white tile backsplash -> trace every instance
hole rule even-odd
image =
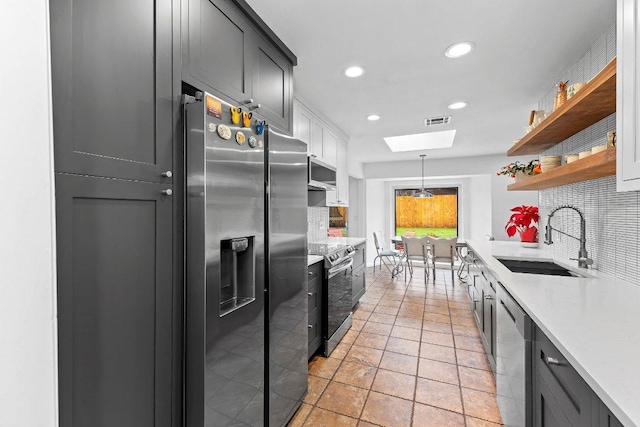
[[[584,213],[586,220],[586,244],[589,255],[594,261],[597,269],[624,280],[640,285],[640,278],[637,273],[640,269],[638,240],[640,236],[640,192],[629,192],[617,193],[616,188],[616,177],[612,176],[539,191],[540,225],[540,245],[544,239],[544,230],[549,212],[560,205],[571,205],[577,207]],[[614,24],[569,71],[562,77],[562,81],[569,80],[569,84],[589,80],[604,68],[616,55],[616,29]],[[559,155],[576,154],[607,143],[607,132],[616,128],[616,115],[615,113],[551,148],[540,155]],[[579,246],[578,241],[554,232],[553,239],[555,244],[545,247],[559,257],[567,259],[577,257]],[[578,213],[565,209],[556,213],[552,220],[553,227],[579,237],[580,230]],[[551,111],[556,91],[555,85],[539,103],[538,108]]]
[[[316,242],[326,238],[329,222],[329,207],[308,207],[308,242]]]

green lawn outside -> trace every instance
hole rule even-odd
[[[396,235],[402,235],[406,231],[415,231],[417,236],[422,236],[431,233],[436,234],[438,237],[445,238],[457,237],[457,232],[456,228],[410,228],[396,227]]]

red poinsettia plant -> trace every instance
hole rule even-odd
[[[509,237],[513,237],[517,231],[520,235],[522,242],[538,242],[538,230],[537,226],[539,219],[539,211],[537,206],[529,206],[523,205],[521,206],[517,206],[511,209],[512,213],[505,227],[505,229]]]

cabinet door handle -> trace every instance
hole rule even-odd
[[[485,298],[485,300],[493,300],[493,297],[490,295],[486,295]]]
[[[356,274],[355,277],[361,277],[361,275],[360,274]]]
[[[309,324],[308,327],[308,329],[312,329],[313,327],[313,325]]]
[[[310,292],[309,291],[308,296],[312,296],[316,294]]]
[[[170,189],[165,189],[167,190],[162,190],[162,194],[167,196],[171,196],[172,194],[172,190]]]
[[[173,174],[172,175],[172,171],[169,170],[169,171],[162,172],[162,177],[164,177],[171,178]]]
[[[560,366],[564,364],[557,359],[552,357],[545,357],[545,359],[544,360],[547,365],[555,365]]]
[[[308,276],[313,276],[313,272],[308,272]]]

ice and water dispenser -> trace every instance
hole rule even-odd
[[[255,236],[244,237],[221,240],[221,269],[220,292],[220,317],[230,313],[237,309],[250,303],[255,300],[255,248],[254,244],[255,240]]]

